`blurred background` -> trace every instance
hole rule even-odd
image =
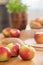
[[[29,23],[30,25],[31,20],[37,18],[43,18],[43,0],[23,0],[21,1],[29,6],[28,8],[28,12],[27,10],[28,14],[28,24],[26,29],[30,30],[28,29],[30,29]]]
[[[28,23],[26,27],[27,31],[28,30],[32,29],[30,28],[30,24],[31,20],[35,18],[42,17],[43,19],[43,0],[20,0],[20,1],[28,6],[27,15],[28,13],[27,17],[28,15]],[[7,27],[10,27],[9,20],[9,15],[7,11],[6,7],[5,7],[8,2],[12,0],[0,0],[0,31],[3,31],[1,30]]]

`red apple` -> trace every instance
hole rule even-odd
[[[9,49],[5,47],[0,46],[0,61],[5,61],[9,60],[11,56],[11,52],[10,49]]]
[[[20,44],[16,43],[15,45],[9,44],[7,46],[11,51],[11,55],[16,57],[17,55],[18,57],[19,52]]]
[[[14,45],[11,51],[12,52],[12,56],[16,56],[15,57],[19,55],[19,52],[20,46],[21,45],[17,44],[15,45]]]
[[[11,28],[9,27],[4,29],[3,28],[2,34],[3,32],[4,36],[9,37]]]
[[[19,37],[20,35],[20,30],[16,29],[11,29],[10,34],[11,37]]]
[[[34,58],[35,54],[35,49],[32,47],[24,46],[23,45],[20,49],[19,53],[21,58],[24,60],[32,60],[30,59]]]
[[[43,32],[36,32],[34,36],[35,41],[40,44],[43,44]]]

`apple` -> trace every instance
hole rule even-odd
[[[25,60],[32,60],[30,59],[34,58],[35,54],[35,49],[34,48],[29,46],[30,47],[26,46],[21,46],[20,51],[19,49],[19,54],[22,59]]]
[[[36,32],[34,36],[35,41],[40,44],[43,44],[43,32]]]
[[[11,50],[14,45],[15,44],[11,43],[7,45],[8,46],[5,46]]]
[[[4,29],[3,28],[2,34],[3,32],[4,36],[9,37],[11,28],[9,27]]]
[[[17,45],[14,45],[11,51],[12,52],[12,56],[13,56],[17,57],[19,54],[20,45],[19,44],[15,44]]]
[[[20,30],[16,29],[11,29],[10,34],[11,37],[19,37],[20,35]]]
[[[10,49],[9,49],[5,47],[0,46],[0,61],[5,61],[9,60],[11,56],[11,52]]]
[[[16,43],[15,45],[9,44],[7,46],[11,51],[11,55],[17,57],[19,54],[20,44]]]

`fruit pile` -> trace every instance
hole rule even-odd
[[[9,27],[4,29],[3,29],[2,33],[3,33],[5,37],[19,37],[20,35],[20,30],[16,29],[14,29]]]
[[[22,58],[20,59],[27,60],[32,60],[30,59],[34,58],[35,54],[35,49],[34,48],[29,46],[30,47],[23,45],[25,46],[20,46],[19,42],[18,44],[17,42],[15,45],[12,43],[9,44],[5,46],[7,47],[1,46],[0,47],[0,61],[5,61],[9,60],[12,56],[15,57],[20,56]]]

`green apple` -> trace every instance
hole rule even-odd
[[[6,47],[10,49],[11,50],[14,45],[13,43],[9,43]]]

